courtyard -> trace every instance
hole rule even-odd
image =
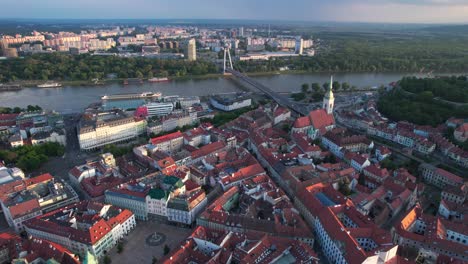
[[[179,246],[180,242],[190,235],[193,229],[184,228],[166,224],[152,219],[152,221],[138,222],[136,228],[123,240],[123,250],[121,253],[117,253],[117,247],[114,247],[109,253],[113,264],[139,263],[146,264],[151,264],[154,256],[160,261],[164,256],[163,251],[165,245],[169,246],[171,251],[175,248]]]

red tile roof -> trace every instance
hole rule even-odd
[[[309,113],[309,117],[314,128],[317,129],[321,129],[335,124],[335,120],[334,119],[333,114],[329,114],[323,109],[318,109]]]
[[[28,241],[26,248],[28,251],[27,259],[31,258],[30,261],[32,261],[39,257],[46,260],[53,259],[62,264],[80,264],[79,258],[74,255],[71,251],[64,247],[56,243],[46,240],[33,237],[33,238]]]
[[[440,175],[444,177],[453,182],[458,183],[463,183],[463,178],[460,177],[452,173],[440,168],[437,168],[435,171],[435,173]]]
[[[0,233],[0,250],[7,249],[9,250],[8,255],[10,259],[16,258],[18,254],[21,249],[19,246],[21,245],[21,238],[19,235],[12,233],[6,232],[2,232],[4,233]]]
[[[224,148],[226,145],[225,143],[221,141],[217,141],[204,146],[192,152],[191,155],[193,159],[199,158],[205,156],[206,156],[212,153],[220,150]]]
[[[116,223],[124,221],[133,215],[129,210],[122,210],[117,207],[111,206],[110,210],[116,210],[116,215],[107,220],[103,218],[99,214],[104,205],[100,203],[89,201],[82,201],[72,205],[66,206],[53,211],[25,222],[25,225],[29,228],[39,230],[48,233],[70,238],[70,240],[90,245],[94,245],[98,241],[108,234]],[[68,216],[69,212],[63,211],[68,209],[73,209],[74,214],[71,217],[75,218],[77,222],[83,222],[91,225],[87,229],[75,228],[70,225],[67,219],[63,220],[63,216]],[[94,211],[94,214],[90,213]]]
[[[200,185],[199,185],[195,182],[189,179],[190,180],[185,181],[185,184],[184,182],[186,189],[186,191],[190,191],[200,188]]]
[[[231,175],[226,177],[221,180],[224,185],[225,183],[225,185],[230,183],[235,182],[242,180],[247,179],[260,174],[265,173],[264,169],[263,168],[260,164],[256,163],[256,164],[245,167],[240,169],[236,172]]]
[[[363,169],[373,175],[382,179],[382,180],[389,176],[390,176],[390,174],[386,168],[381,168],[378,166],[374,164],[371,165]]]
[[[40,205],[37,199],[32,199],[25,202],[20,203],[9,207],[10,213],[13,219],[27,214],[35,212],[40,210]]]
[[[16,124],[16,117],[20,114],[0,114],[0,126],[15,126]]]
[[[384,146],[381,146],[377,149],[379,149],[381,155],[390,154],[391,154],[390,148],[389,150],[388,148]]]
[[[290,112],[289,109],[279,106],[279,108],[278,106],[274,112],[274,116],[276,117],[286,113]]]
[[[25,178],[24,181],[28,187],[29,186],[34,185],[39,183],[49,181],[53,179],[53,176],[48,173],[47,173],[31,178]]]
[[[154,138],[151,139],[151,143],[154,145],[155,145],[168,141],[181,137],[183,137],[183,134],[179,131],[172,133],[162,136]]]
[[[362,156],[363,155],[356,155],[351,159],[353,160],[359,164],[359,165],[363,165],[368,159],[367,158]]]
[[[124,182],[124,180],[123,179],[112,176],[104,177],[100,179],[98,184],[98,177],[94,176],[96,177],[92,177],[88,178],[82,180],[81,184],[83,191],[85,191],[90,197],[95,198],[99,197],[104,195],[105,190],[110,189]]]
[[[108,225],[113,228],[115,225],[124,223],[126,221],[133,216],[133,214],[130,210],[126,209],[123,209],[120,213],[115,216],[111,218],[107,221]]]
[[[308,116],[304,116],[306,117],[300,117],[295,120],[293,127],[296,128],[302,128],[310,126],[311,124],[310,120]]]

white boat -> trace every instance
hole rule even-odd
[[[163,78],[158,78],[154,77],[156,78],[151,78],[147,80],[152,83],[159,82],[168,82],[169,80],[169,79],[165,77]]]
[[[154,92],[156,93],[150,92],[146,92],[142,93],[131,93],[119,94],[109,95],[105,95],[101,97],[101,100],[116,100],[135,99],[157,99],[161,98],[162,94],[159,92]]]
[[[38,88],[52,88],[61,87],[62,85],[62,84],[55,82],[45,82],[47,83],[37,85]]]

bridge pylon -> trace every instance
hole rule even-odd
[[[223,75],[231,75],[231,73],[227,72],[226,71],[227,68],[225,67],[228,66],[229,68],[229,69],[233,70],[233,66],[231,57],[230,52],[230,45],[226,45],[224,48],[224,52],[223,67]],[[229,62],[229,65],[226,64]],[[228,62],[227,60],[228,58]]]

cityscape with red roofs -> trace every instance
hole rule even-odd
[[[93,1],[23,0],[0,3],[0,264],[124,264],[131,263],[194,264],[452,264],[468,263],[468,45],[468,2],[452,0],[440,1],[293,0],[289,1],[144,1]]]

